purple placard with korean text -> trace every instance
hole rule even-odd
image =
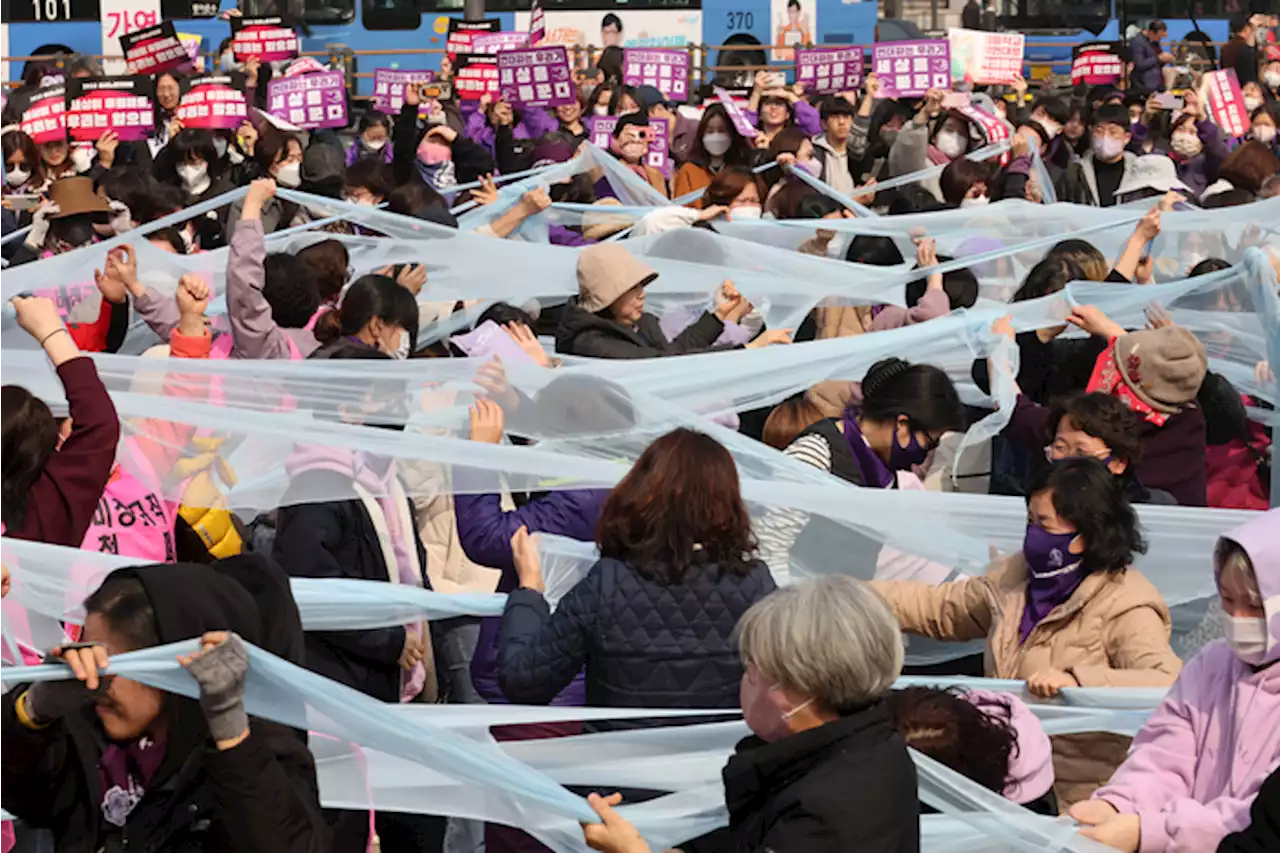
[[[689,90],[689,54],[686,50],[668,49],[624,48],[624,83],[629,86],[651,86],[658,89],[667,100],[683,102],[688,100]]]
[[[815,91],[819,93],[832,93],[855,89],[861,85],[863,72],[863,48],[859,46],[839,49],[805,48],[796,49],[797,82],[804,84],[807,91]]]
[[[578,97],[572,81],[565,46],[550,46],[542,48],[504,51],[498,54],[499,94],[502,100],[515,105],[534,108],[549,107],[575,103]]]
[[[405,89],[407,85],[434,81],[434,72],[426,70],[412,70],[406,71],[391,69],[374,69],[374,87],[373,100],[375,108],[381,112],[391,115],[397,115],[403,106]]]
[[[529,36],[526,32],[500,32],[476,34],[472,36],[471,45],[471,53],[478,55],[495,55],[507,50],[523,49],[528,47]]]
[[[268,113],[305,129],[332,128],[346,127],[349,123],[347,108],[344,74],[340,71],[306,74],[287,78],[271,80],[268,85]]]
[[[749,139],[754,139],[758,134],[757,129],[749,122],[738,103],[721,87],[715,87],[714,92],[719,102],[724,104],[726,111],[736,130],[743,136]]]
[[[890,98],[923,96],[930,88],[951,89],[950,46],[947,40],[922,40],[897,42],[878,43],[873,46],[873,70],[877,75],[880,82],[880,96]]]
[[[666,120],[656,119],[649,123],[650,137],[645,163],[660,171],[665,177],[670,178],[672,170],[669,148],[668,126]],[[589,138],[592,143],[606,151],[611,151],[612,135],[618,121],[618,117],[608,116],[592,116],[587,119]]]

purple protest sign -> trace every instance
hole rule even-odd
[[[268,84],[268,113],[305,129],[346,127],[349,123],[344,75],[340,70],[273,79]]]
[[[666,120],[656,119],[649,122],[649,146],[645,161],[646,164],[660,171],[664,176],[669,178],[672,170],[669,149],[668,126]],[[612,116],[593,116],[586,118],[590,142],[606,151],[611,151],[612,135],[619,119]]]
[[[399,114],[404,102],[404,93],[407,86],[416,84],[432,82],[434,78],[434,72],[426,70],[414,70],[406,71],[390,69],[374,69],[374,91],[373,96],[375,108],[381,112],[393,115]]]
[[[625,48],[624,53],[624,83],[629,86],[651,86],[659,90],[667,100],[684,102],[689,98],[689,54],[685,50],[669,49]]]
[[[805,48],[796,49],[797,81],[805,85],[806,89],[822,93],[838,92],[855,89],[861,85],[863,68],[863,47],[837,49]]]
[[[930,88],[951,89],[950,46],[947,40],[921,40],[900,42],[878,43],[873,46],[873,69],[880,81],[880,96],[890,98],[923,96]]]
[[[471,45],[472,53],[479,55],[496,55],[504,51],[516,49],[523,49],[528,46],[529,38],[528,33],[503,31],[491,33],[477,34],[472,37]]]
[[[551,46],[543,48],[504,51],[498,54],[499,84],[499,95],[502,100],[515,105],[530,107],[548,107],[575,103],[577,99],[571,76],[565,46]]]
[[[727,113],[735,128],[741,135],[749,139],[754,139],[758,132],[747,119],[741,108],[723,88],[715,87],[714,92],[718,101],[724,105]]]

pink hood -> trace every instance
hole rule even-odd
[[[1227,533],[1222,537],[1233,541],[1246,551],[1252,563],[1262,599],[1268,631],[1268,646],[1263,660],[1264,664],[1280,661],[1280,509],[1272,509]]]
[[[1003,715],[1008,707],[1009,720],[1017,736],[1017,748],[1009,758],[1008,777],[1003,795],[1007,799],[1020,804],[1026,804],[1043,796],[1053,787],[1054,775],[1050,741],[1039,720],[1022,700],[1015,695],[975,689],[963,692],[963,696],[986,714]]]

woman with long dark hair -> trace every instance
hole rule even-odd
[[[500,686],[512,702],[546,704],[585,667],[588,706],[738,708],[742,666],[733,637],[739,616],[776,587],[767,566],[754,556],[756,545],[739,487],[738,471],[728,451],[708,435],[680,428],[653,442],[608,497],[595,529],[601,560],[562,599],[553,615],[545,599],[537,550],[522,527],[511,541],[520,588],[510,592],[501,627]]]
[[[702,116],[687,159],[677,172],[674,181],[674,193],[677,198],[708,186],[714,176],[726,167],[750,168],[756,159],[755,151],[750,141],[739,132],[730,119],[724,104],[716,103],[707,107]],[[691,202],[696,207],[703,207],[703,201]]]

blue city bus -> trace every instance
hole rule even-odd
[[[759,46],[758,50],[717,51],[702,60],[718,66],[775,64],[781,69],[792,64],[785,46],[797,44],[868,44],[876,41],[878,4],[837,0],[593,0],[546,0],[543,5],[549,42],[600,48],[608,45],[674,47],[693,44]],[[255,0],[244,4],[245,15],[284,15],[299,22],[302,51],[326,52],[336,44],[356,52],[357,72],[370,72],[377,68],[438,69],[441,54],[394,54],[359,56],[365,50],[444,49],[450,19],[462,19],[462,0]],[[4,56],[31,56],[61,53],[102,54],[100,0],[3,0]],[[178,31],[202,36],[201,53],[212,54],[231,29],[219,13],[236,7],[234,0],[221,0],[221,6],[199,0],[161,0],[161,18],[174,21]],[[531,0],[487,0],[486,18],[501,20],[502,30],[526,30]],[[6,80],[22,76],[21,63],[5,63]],[[362,78],[356,94],[369,95],[372,80]]]
[[[1091,41],[1121,41],[1155,19],[1163,20],[1168,28],[1166,47],[1173,42],[1199,43],[1193,50],[1208,59],[1215,59],[1218,51],[1211,43],[1228,41],[1229,18],[1248,6],[1247,0],[1098,0],[1065,4],[1051,0],[997,0],[998,18],[1004,29],[1025,33],[1027,37],[1026,61],[1029,65],[1029,79],[1036,81],[1054,74],[1069,74],[1072,46]]]

